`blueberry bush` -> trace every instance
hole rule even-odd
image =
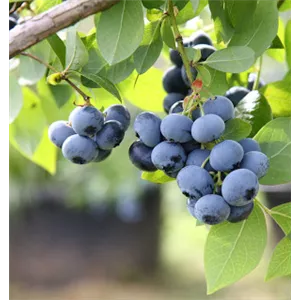
[[[9,89],[10,93],[10,144],[24,156],[54,175],[56,171],[56,155],[59,147],[66,159],[76,164],[102,161],[112,154],[112,150],[121,143],[130,124],[137,136],[128,150],[128,158],[136,168],[141,169],[141,178],[159,184],[176,181],[180,192],[186,196],[187,209],[197,226],[205,225],[209,228],[204,257],[207,293],[211,294],[239,280],[256,268],[261,260],[267,241],[266,215],[270,216],[284,230],[285,236],[274,249],[266,274],[266,280],[289,275],[291,270],[291,207],[289,203],[268,209],[256,198],[260,185],[277,185],[291,182],[291,21],[283,22],[279,13],[291,10],[290,0],[244,0],[125,0],[111,1],[111,4],[93,15],[94,26],[88,34],[81,32],[77,23],[36,40],[32,46],[10,55]],[[40,0],[26,1],[10,0],[9,24],[10,40],[22,39],[20,32],[32,18],[42,17],[69,2]],[[265,56],[285,63],[287,71],[280,81],[266,83],[261,77],[262,61]],[[206,28],[198,17],[205,10],[210,13],[213,26]],[[131,117],[124,100],[143,110],[135,119]],[[186,24],[196,18],[197,27],[191,31]],[[170,67],[163,73],[157,66],[162,62]]]

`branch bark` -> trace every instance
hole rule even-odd
[[[22,24],[18,25],[9,32],[9,58],[11,58],[23,51],[62,29],[67,27],[89,16],[109,8],[121,0],[76,0],[70,1],[70,0],[60,4],[45,12],[36,16]]]

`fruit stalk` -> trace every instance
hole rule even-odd
[[[260,56],[259,61],[259,67],[257,76],[253,86],[253,90],[257,90],[259,86],[260,80],[261,71],[262,67],[262,56]]]
[[[194,82],[192,74],[190,70],[190,67],[188,59],[184,49],[183,40],[178,28],[176,21],[176,19],[174,13],[174,7],[172,1],[173,0],[168,0],[168,13],[170,17],[171,24],[173,28],[174,33],[174,37],[177,43],[177,49],[180,54],[182,58],[183,64],[185,68],[187,75],[191,85],[192,87],[193,80]]]

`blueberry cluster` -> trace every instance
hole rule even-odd
[[[253,200],[257,194],[259,189],[258,179],[265,175],[269,166],[269,161],[266,155],[262,153],[259,144],[251,138],[244,139],[238,142],[233,140],[225,140],[221,137],[225,129],[225,123],[234,117],[234,107],[231,101],[223,96],[216,96],[205,101],[201,112],[199,108],[195,109],[196,113],[192,113],[190,117],[180,113],[171,112],[161,120],[158,116],[151,112],[142,112],[135,118],[134,129],[139,140],[134,142],[129,149],[129,156],[132,163],[139,169],[150,172],[161,170],[167,175],[176,179],[181,192],[188,198],[187,207],[192,216],[204,223],[211,225],[217,224],[227,220],[231,222],[238,222],[248,217],[253,208]]]
[[[48,131],[49,139],[58,147],[62,149],[63,156],[67,159],[76,164],[85,164],[91,162],[100,162],[107,158],[111,153],[113,148],[119,145],[122,141],[130,123],[130,115],[128,110],[122,105],[112,105],[105,110],[104,113],[98,110],[94,106],[88,105],[81,107],[76,107],[71,113],[69,117],[69,121],[57,121],[51,124]]]
[[[13,12],[15,13],[10,14],[9,17],[9,30],[13,29],[17,24],[19,18],[17,14],[18,13]]]
[[[166,113],[173,112],[179,112],[182,106],[182,102],[178,103],[178,101],[182,101],[185,97],[191,93],[190,84],[185,69],[183,65],[182,58],[177,50],[171,49],[170,52],[170,59],[174,66],[168,69],[165,73],[163,77],[163,86],[165,90],[168,94],[165,98],[163,102],[164,109]],[[206,60],[212,53],[216,51],[210,38],[205,32],[201,31],[197,31],[188,38],[183,41],[184,47],[191,47],[195,49],[199,49],[201,52],[201,57],[199,61],[202,62]],[[193,67],[191,67],[191,72],[195,80],[197,75],[197,70]]]

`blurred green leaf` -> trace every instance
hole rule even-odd
[[[159,21],[163,15],[163,11],[162,10],[153,8],[154,9],[148,9],[146,13],[147,19],[151,22]]]
[[[225,124],[225,130],[221,137],[225,140],[232,140],[239,141],[249,136],[250,133],[252,128],[250,124],[247,122],[242,120],[242,119],[241,119],[236,118],[228,120]]]
[[[144,7],[148,9],[159,8],[165,3],[165,0],[142,0],[142,3]]]
[[[179,11],[183,9],[187,4],[189,1],[187,0],[172,0],[173,4],[173,5],[177,7]]]
[[[185,5],[183,9],[181,9],[176,17],[176,23],[180,25],[197,16],[198,16],[203,9],[207,4],[207,1],[209,0],[201,0],[200,3],[200,4],[196,12],[194,11],[193,6],[191,2],[188,2],[187,5]]]
[[[270,47],[270,49],[284,49],[284,46],[281,40],[277,34],[275,38],[274,38]]]
[[[271,215],[274,220],[281,228],[286,235],[290,233],[291,231],[291,203],[289,202],[290,203],[286,203],[273,207],[270,212]]]
[[[169,48],[176,49],[176,47],[173,32],[171,26],[170,19],[171,18],[167,17],[163,20],[161,27],[161,35],[164,42]]]
[[[46,0],[48,1],[42,0],[34,0],[30,5],[30,7],[34,10],[35,14],[39,14],[50,9],[50,8],[59,4],[62,3],[62,0]],[[11,2],[15,2],[17,1],[13,1]]]
[[[291,0],[279,0],[278,3],[280,3],[279,11],[282,12],[284,11],[291,10]]]
[[[63,68],[65,67],[66,53],[66,47],[64,43],[59,37],[57,34],[54,34],[47,38],[47,40],[54,52],[60,61]]]
[[[190,0],[191,3],[193,8],[193,11],[196,13],[199,6],[202,1],[198,0]]]
[[[18,115],[23,105],[23,97],[22,90],[19,84],[17,79],[14,75],[10,73],[9,76],[9,123],[12,123]]]
[[[206,67],[201,65],[197,65],[196,68],[198,72],[197,79],[201,79],[203,83],[205,86],[209,86],[211,82],[211,75],[209,71]]]
[[[74,91],[69,85],[55,85],[57,86],[50,85],[49,88],[54,98],[56,103],[59,108],[63,106],[64,106],[64,104],[70,100],[73,95]]]
[[[166,175],[163,171],[159,170],[158,171],[152,172],[142,172],[141,178],[148,181],[155,183],[159,183],[160,184],[176,180],[175,178],[172,178]]]
[[[286,55],[286,59],[289,67],[291,70],[291,20],[289,20],[286,26],[285,33],[285,39]]]

